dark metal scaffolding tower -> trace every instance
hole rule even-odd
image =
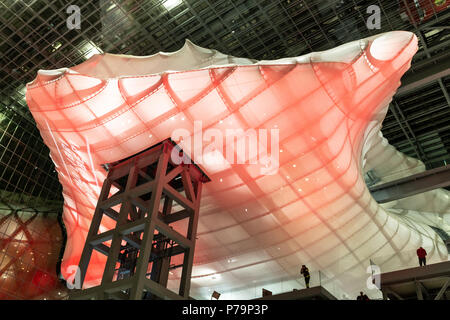
[[[108,175],[103,185],[79,263],[78,278],[82,288],[93,250],[97,251],[107,256],[102,279],[99,286],[81,290],[74,290],[71,299],[187,299],[189,295],[191,277],[202,187],[203,183],[210,181],[208,177],[180,151],[176,145],[169,139],[141,153],[120,162],[107,165]],[[178,294],[167,288],[170,268],[182,268]],[[115,228],[99,233],[99,228],[104,215],[116,221]],[[172,266],[170,261],[177,255],[184,255],[181,264]],[[173,224],[181,221],[185,222],[185,232],[181,231],[180,223],[176,229]],[[111,191],[112,185],[119,190],[114,195]],[[177,159],[184,159],[179,165]]]

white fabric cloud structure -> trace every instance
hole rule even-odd
[[[411,32],[396,31],[349,43],[327,51],[273,61],[257,61],[229,56],[213,50],[201,48],[188,41],[180,51],[143,57],[109,54],[95,55],[80,65],[56,70],[39,71],[36,79],[27,85],[27,102],[58,171],[65,201],[64,216],[68,238],[62,269],[65,277],[71,275],[67,268],[78,263],[105,173],[100,165],[129,157],[169,137],[175,139],[212,180],[204,186],[190,296],[208,299],[213,289],[222,293],[221,298],[251,298],[259,296],[262,285],[275,293],[303,286],[298,282],[300,265],[306,264],[314,275],[321,270],[321,279],[341,298],[344,292],[349,295],[366,288],[367,270],[370,259],[383,269],[417,265],[415,251],[420,245],[427,249],[429,261],[447,260],[447,248],[431,226],[449,230],[449,204],[447,191],[437,190],[384,205],[376,204],[364,182],[363,171],[374,170],[381,177],[392,178],[395,171],[404,176],[424,170],[423,164],[398,152],[381,136],[380,128],[390,102],[417,49],[417,39]],[[241,130],[236,141],[246,141],[249,132],[269,132],[270,138],[256,137],[257,153],[243,161],[239,143],[227,138],[231,129]],[[104,260],[101,255],[93,255],[86,279],[92,286],[100,279]],[[200,133],[201,147],[192,139],[179,140],[176,132],[188,133],[188,138]],[[170,277],[169,285],[181,276],[175,270]]]

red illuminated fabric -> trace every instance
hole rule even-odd
[[[215,285],[243,286],[261,278],[269,279],[275,275],[285,274],[298,275],[298,265],[307,264],[310,270],[326,270],[336,275],[340,273],[365,274],[368,259],[375,254],[393,255],[403,250],[415,250],[418,246],[437,247],[439,241],[416,230],[387,212],[372,199],[362,176],[363,157],[370,147],[374,127],[378,130],[388,105],[417,49],[417,38],[409,32],[393,32],[351,43],[328,51],[295,58],[257,62],[227,56],[188,44],[180,52],[144,57],[113,55],[97,55],[75,67],[40,73],[27,88],[27,102],[58,171],[65,201],[64,216],[68,238],[62,269],[66,278],[74,273],[69,267],[78,263],[105,173],[99,165],[126,158],[169,137],[175,129],[183,128],[194,133],[194,121],[201,121],[203,132],[214,127],[226,135],[226,129],[279,129],[279,171],[270,175],[261,174],[261,164],[231,164],[220,167],[199,164],[213,181],[205,185],[200,212],[199,233],[195,254],[192,289],[210,286],[208,277],[212,274],[221,274]],[[99,282],[105,259],[94,251],[86,280],[92,285]],[[196,160],[189,147],[185,147],[191,157]],[[440,256],[438,249],[430,254]],[[106,230],[112,226],[104,224]]]
[[[61,244],[61,235],[60,228],[56,219],[43,217],[38,211],[27,209],[19,209],[10,208],[1,210],[0,217],[0,300],[19,299],[34,299],[42,296],[49,297],[60,288],[56,273],[56,264]]]

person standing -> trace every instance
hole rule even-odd
[[[370,300],[366,294],[365,294],[361,291],[359,296],[357,296],[357,300],[361,300],[366,301]]]
[[[421,247],[418,249],[417,250],[417,254],[419,261],[420,266],[422,266],[422,263],[425,267],[426,265],[426,259],[427,253],[425,249]]]
[[[300,273],[301,274],[303,275],[305,280],[306,288],[309,288],[310,275],[309,270],[305,265],[302,265],[302,267]]]

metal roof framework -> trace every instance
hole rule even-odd
[[[214,48],[227,54],[255,59],[274,59],[328,49],[349,41],[393,30],[406,30],[414,32],[420,40],[419,51],[414,58],[411,70],[403,77],[403,85],[392,102],[383,125],[383,134],[399,151],[423,161],[429,169],[445,165],[450,159],[450,111],[449,86],[450,10],[433,11],[428,20],[419,22],[406,18],[414,8],[402,6],[406,1],[375,0],[381,9],[381,29],[369,30],[365,24],[369,16],[365,11],[374,1],[347,0],[343,1],[295,0],[207,0],[115,0],[81,1],[5,0],[0,3],[0,48],[2,62],[0,66],[0,188],[12,192],[34,195],[46,199],[61,199],[61,190],[48,149],[43,143],[24,99],[25,84],[34,78],[38,69],[52,69],[79,64],[95,53],[106,52],[140,55],[147,55],[162,51],[173,51],[179,49],[187,38],[200,46]],[[81,10],[81,29],[68,30],[66,23],[68,5],[78,5]]]

